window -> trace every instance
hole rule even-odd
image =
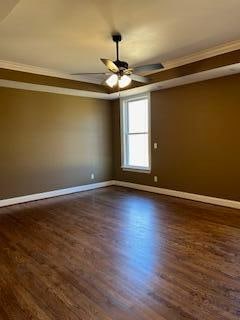
[[[121,117],[122,139],[122,168],[130,170],[137,170],[150,171],[150,124],[150,97],[148,93],[143,95],[135,96],[136,97],[125,98],[121,100]]]

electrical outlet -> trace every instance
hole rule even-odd
[[[154,149],[157,149],[158,147],[158,146],[157,142],[154,142],[153,146],[154,144]]]
[[[158,177],[156,176],[154,176],[154,182],[158,182]]]
[[[94,180],[95,178],[95,177],[94,173],[91,173],[91,179]]]

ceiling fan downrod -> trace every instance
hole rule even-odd
[[[128,63],[124,61],[121,61],[119,58],[119,43],[122,39],[122,37],[120,33],[116,33],[112,35],[112,39],[116,44],[116,54],[117,58],[114,62],[119,69],[119,75],[121,76],[123,75],[123,71],[126,69],[128,69]]]
[[[115,33],[117,34],[113,34],[112,37],[113,41],[117,44],[116,45],[117,61],[119,61],[119,43],[122,39],[121,34],[119,33]]]

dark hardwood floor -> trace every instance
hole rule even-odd
[[[202,320],[240,319],[240,212],[236,210],[117,187],[109,187],[92,191],[51,199],[2,208],[0,214],[0,319],[22,320],[31,319],[110,320],[165,320],[197,319]]]

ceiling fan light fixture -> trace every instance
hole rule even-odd
[[[110,87],[112,88],[117,84],[118,80],[118,76],[115,74],[111,75],[106,81],[106,84]]]
[[[125,75],[123,75],[118,81],[119,86],[120,88],[124,88],[128,86],[131,82],[132,80],[129,76]]]
[[[103,58],[100,59],[104,66],[113,74],[106,79],[104,79],[104,83],[111,88],[112,88],[118,84],[118,88],[122,89],[130,85],[132,80],[142,83],[149,83],[150,79],[148,77],[139,75],[137,74],[143,72],[147,73],[151,71],[162,69],[164,66],[160,63],[158,63],[130,68],[127,62],[119,60],[119,43],[122,39],[121,34],[116,33],[111,36],[113,40],[116,44],[116,60],[113,61],[109,59]],[[105,76],[107,73],[86,73],[88,74],[94,74],[92,75],[100,74]],[[72,75],[87,75],[84,73],[76,73]]]

